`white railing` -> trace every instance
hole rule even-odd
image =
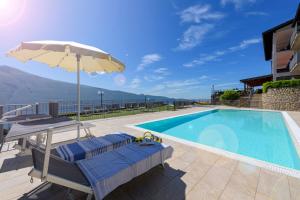
[[[300,28],[298,25],[299,24],[296,24],[293,31],[290,41],[290,46],[292,49],[295,44],[296,38],[297,38],[299,34]]]
[[[299,65],[300,61],[300,51],[296,51],[298,52],[295,52],[291,61],[290,62],[289,67],[291,72],[294,71],[297,66],[298,63]]]

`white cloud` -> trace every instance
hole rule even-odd
[[[228,48],[233,51],[244,49],[248,47],[249,45],[256,44],[261,42],[261,39],[259,38],[252,38],[254,39],[243,40],[239,45]]]
[[[156,92],[163,91],[167,89],[172,90],[176,90],[183,89],[188,90],[188,88],[193,87],[193,88],[198,87],[200,86],[203,80],[209,78],[208,76],[204,75],[203,75],[199,77],[182,80],[175,80],[162,82],[154,87],[152,90],[152,92]]]
[[[131,82],[130,84],[130,88],[135,89],[139,87],[141,82],[142,81],[138,78],[134,78]]]
[[[221,4],[224,6],[228,4],[233,4],[235,8],[236,9],[240,9],[244,6],[248,4],[251,4],[256,2],[256,0],[221,0]]]
[[[205,64],[209,62],[220,61],[222,56],[226,55],[226,54],[235,52],[247,48],[248,46],[256,44],[261,42],[261,39],[259,38],[251,38],[253,39],[244,40],[238,45],[237,46],[229,47],[228,49],[220,51],[216,51],[211,54],[201,54],[199,58],[195,59],[190,62],[183,64],[184,67],[193,67],[197,65],[201,65]]]
[[[169,72],[168,68],[160,67],[162,68],[158,68],[153,71],[153,74],[148,74],[144,76],[144,79],[147,81],[151,81],[149,82],[154,81],[161,80],[163,79],[171,73]]]
[[[194,92],[196,91],[200,91],[202,89],[207,87],[207,86],[203,84],[203,80],[208,78],[208,76],[204,75],[203,75],[199,77],[182,80],[176,80],[161,82],[153,87],[153,88],[149,90],[149,92],[156,95],[159,95],[170,96],[168,95],[175,96],[183,98],[189,98],[191,94],[194,95],[198,92]]]
[[[208,76],[204,75],[203,75],[198,78],[201,80],[210,78]]]
[[[189,86],[194,85],[200,84],[200,81],[197,79],[185,79],[187,80],[171,81],[165,82],[165,86],[168,88],[177,88]]]
[[[248,16],[268,16],[269,14],[265,12],[257,11],[249,11],[251,12],[246,12],[245,15]]]
[[[217,20],[222,18],[225,16],[224,14],[219,12],[215,12],[211,11],[211,6],[207,4],[199,4],[187,8],[184,10],[178,13],[180,15],[181,21],[182,22],[186,22],[199,23],[205,20]]]
[[[182,23],[193,23],[193,25],[190,25],[186,31],[185,29],[185,31],[179,40],[179,44],[177,48],[174,49],[176,50],[188,50],[193,48],[200,44],[208,33],[216,26],[214,24],[216,20],[220,20],[221,19],[225,16],[223,13],[219,12],[212,11],[211,6],[208,4],[196,4],[198,5],[191,6],[178,13],[180,17]]]
[[[161,68],[156,69],[155,68],[154,73],[164,75],[162,76],[166,76],[170,74],[169,70],[168,69],[168,68],[161,67]]]
[[[201,57],[190,62],[183,65],[185,67],[192,67],[196,65],[202,65],[208,62],[221,60],[218,58],[221,56],[216,53],[211,54],[213,55],[206,55],[206,54],[199,56]]]
[[[160,91],[165,89],[166,88],[164,84],[159,84],[155,86],[154,87],[151,91],[154,92]]]
[[[200,44],[208,32],[213,29],[214,25],[210,24],[204,24],[200,25],[193,25],[188,28],[184,33],[181,39],[180,40],[179,46],[175,49],[182,50],[186,50],[191,49]]]
[[[164,76],[150,75],[145,75],[144,78],[145,80],[150,82],[155,81],[161,80],[165,78]]]
[[[152,64],[152,63],[160,61],[162,59],[160,55],[156,53],[152,53],[154,54],[148,54],[143,56],[141,62],[138,66],[137,70],[140,71],[144,69],[145,67],[146,66]]]

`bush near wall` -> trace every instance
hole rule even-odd
[[[222,101],[227,100],[236,100],[240,98],[240,92],[235,90],[226,90],[220,97],[220,98]]]
[[[278,88],[295,87],[300,87],[300,79],[294,79],[290,80],[282,80],[267,82],[263,84],[263,92],[265,93],[267,92],[269,88]]]

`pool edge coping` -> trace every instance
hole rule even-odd
[[[137,125],[151,122],[163,120],[182,116],[199,113],[208,112],[215,110],[229,109],[242,110],[263,111],[272,112],[276,112],[281,113],[288,130],[290,136],[292,140],[297,152],[300,158],[300,132],[300,128],[294,120],[288,113],[287,111],[283,111],[269,110],[250,108],[251,109],[243,108],[214,108],[210,109],[201,111],[197,111],[179,115],[144,121],[139,123],[131,124],[127,124],[126,127],[134,129],[140,131],[149,131],[160,137],[168,139],[183,144],[194,147],[210,152],[243,162],[259,167],[273,171],[282,174],[288,175],[293,177],[300,178],[300,170],[297,170],[285,167],[268,162],[242,155],[228,151],[209,146],[179,138],[165,134],[146,129],[137,127]]]

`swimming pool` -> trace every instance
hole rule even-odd
[[[175,117],[136,125],[137,127],[153,131],[185,140],[220,149],[245,156],[268,162],[288,168],[300,170],[300,159],[297,153],[296,149],[290,136],[281,112],[242,110],[218,109]]]

